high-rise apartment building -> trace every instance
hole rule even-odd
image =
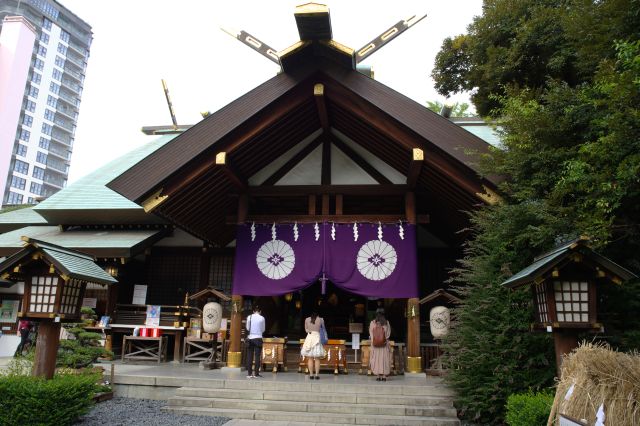
[[[34,203],[37,197],[48,197],[66,186],[86,67],[93,35],[90,26],[58,2],[51,0],[0,0],[0,187],[3,191],[3,205]]]

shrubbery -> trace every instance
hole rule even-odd
[[[0,424],[7,426],[20,426],[30,424],[59,426],[72,424],[80,416],[88,412],[93,403],[92,398],[96,389],[96,384],[100,379],[100,374],[93,373],[79,375],[71,374],[57,375],[49,381],[39,377],[19,375],[10,375],[0,376]]]
[[[514,394],[509,396],[506,407],[507,411],[506,416],[506,421],[509,426],[527,426],[546,425],[553,404],[554,394],[550,392],[542,392],[534,393],[530,390],[528,393]]]

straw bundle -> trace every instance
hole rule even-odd
[[[575,419],[585,421],[590,425],[596,424],[596,415],[602,404],[605,416],[604,425],[640,425],[640,353],[627,354],[614,351],[606,344],[596,344],[584,343],[563,359],[561,379],[558,383],[554,402],[548,422],[549,426],[558,421],[558,414],[563,414]]]

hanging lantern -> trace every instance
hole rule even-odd
[[[435,339],[440,339],[447,335],[449,330],[450,322],[450,311],[447,307],[443,306],[436,306],[430,310],[429,317],[430,329],[431,333]]]
[[[291,293],[287,293],[286,295],[285,293],[284,299],[285,297],[285,301],[290,302],[293,298],[293,294]]]
[[[220,330],[222,315],[222,307],[219,303],[213,302],[209,302],[204,306],[203,311],[203,326],[204,332],[209,333],[216,333]]]

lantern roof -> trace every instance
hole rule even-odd
[[[437,300],[444,300],[448,302],[456,304],[461,302],[460,298],[457,297],[443,289],[438,289],[418,301],[421,305],[427,303]]]
[[[190,296],[189,295],[189,300],[194,300],[205,297],[211,297],[212,295],[219,298],[224,301],[230,301],[232,297],[230,297],[221,291],[210,287],[204,289]]]
[[[589,239],[585,237],[580,237],[574,240],[553,249],[535,258],[533,263],[515,274],[501,284],[509,288],[516,288],[528,284],[532,284],[537,280],[547,274],[555,268],[561,269],[568,263],[575,259],[575,254],[580,255],[596,268],[605,272],[612,281],[619,282],[637,277],[636,275],[625,268],[617,264],[608,258],[597,253],[589,246]]]
[[[117,280],[110,275],[95,263],[95,258],[84,253],[66,248],[42,241],[26,237],[22,237],[25,244],[24,248],[18,252],[0,262],[0,274],[3,279],[10,278],[10,273],[14,267],[27,261],[39,258],[52,267],[62,276],[66,279],[75,279],[103,285],[117,283]]]

